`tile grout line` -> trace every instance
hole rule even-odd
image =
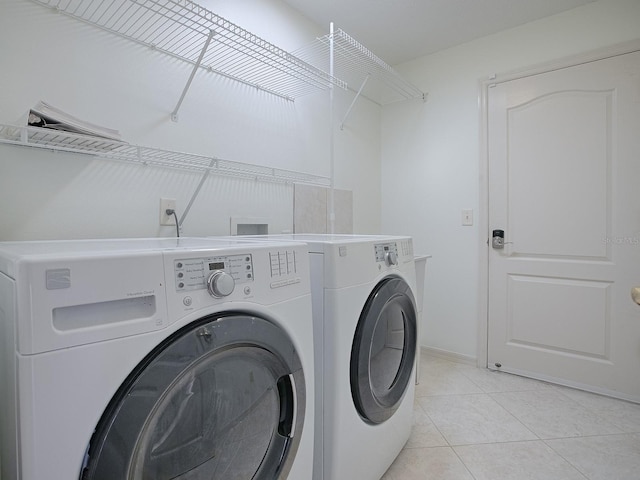
[[[548,444],[547,440],[556,440],[554,439],[543,439],[542,442],[557,455],[578,472],[582,476],[587,480],[593,480],[576,465],[555,449],[550,445]],[[571,438],[585,438],[583,437],[568,437]]]

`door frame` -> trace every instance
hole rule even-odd
[[[477,325],[478,329],[476,363],[477,367],[488,368],[488,335],[489,273],[489,242],[490,238],[489,211],[489,192],[488,171],[489,167],[488,138],[488,105],[489,89],[498,84],[538,74],[547,73],[558,70],[625,54],[640,51],[640,39],[565,57],[514,71],[497,74],[493,74],[488,78],[479,79],[479,155],[479,223],[480,229],[478,241],[479,246],[478,312]]]

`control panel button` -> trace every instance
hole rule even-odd
[[[218,270],[210,275],[207,282],[207,287],[210,294],[215,297],[224,297],[230,295],[233,291],[235,287],[235,281],[232,276],[222,271]]]
[[[390,251],[385,253],[385,262],[388,266],[397,265],[398,263],[397,259],[397,255],[394,251]]]
[[[279,280],[271,282],[270,286],[273,290],[274,289],[291,285],[296,284],[301,282],[301,279],[298,277],[294,278]]]

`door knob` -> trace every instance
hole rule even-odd
[[[504,247],[504,232],[505,231],[496,229],[497,230],[493,230],[492,235],[492,248],[497,249],[503,249]]]
[[[631,296],[633,300],[635,303],[640,305],[640,287],[633,287],[631,290]]]

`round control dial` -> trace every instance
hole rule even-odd
[[[231,275],[222,271],[216,271],[210,275],[207,281],[207,288],[210,294],[215,297],[224,297],[230,295],[233,291],[235,287],[235,281]]]
[[[397,265],[398,263],[397,256],[395,252],[393,251],[387,251],[389,252],[385,252],[384,259],[385,257],[385,262],[388,266]]]

